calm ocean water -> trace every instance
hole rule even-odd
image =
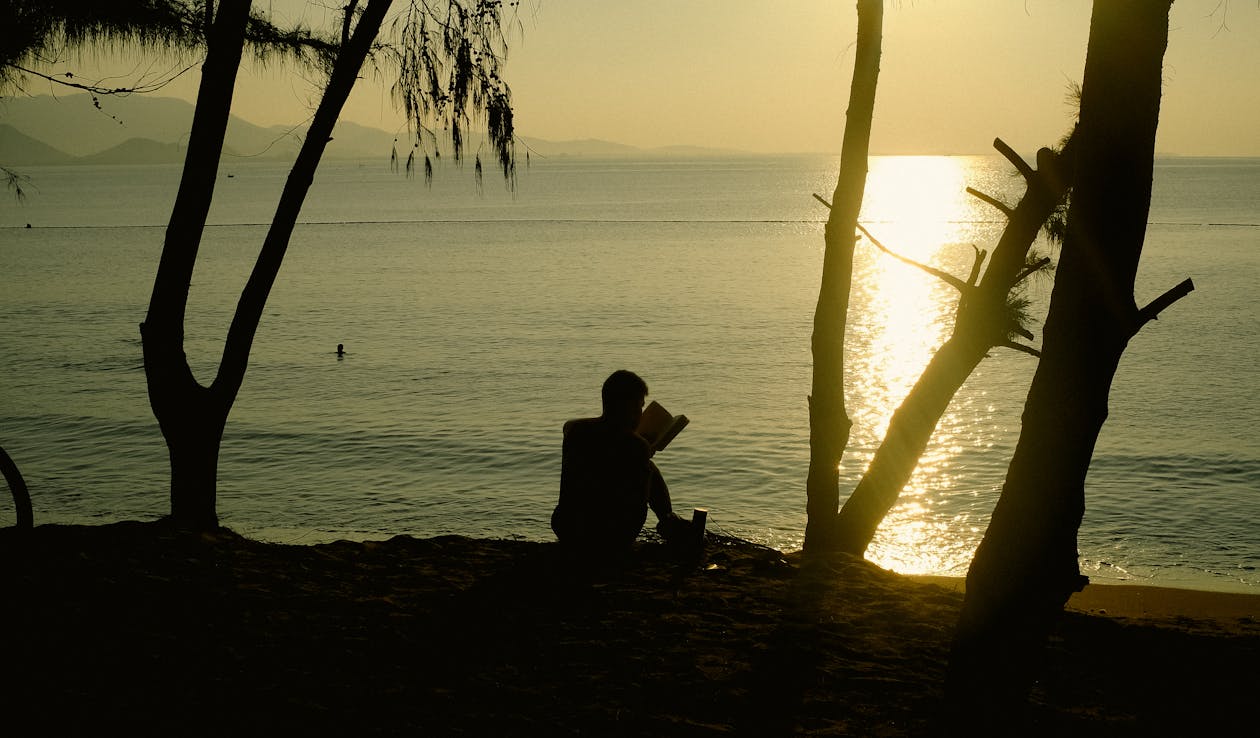
[[[378,165],[330,164],[321,169],[261,327],[244,387],[229,422],[220,458],[221,522],[247,535],[288,542],[451,533],[546,540],[559,477],[560,426],[567,418],[598,413],[598,386],[612,368],[632,368],[646,377],[655,398],[693,423],[658,460],[680,507],[707,506],[713,528],[788,550],[801,545],[808,446],[809,334],[820,277],[823,210],[809,194],[831,195],[838,161],[825,157],[650,161],[533,160],[511,194],[488,174],[480,194],[470,170],[441,169],[431,189]],[[1131,341],[1113,387],[1111,409],[1090,473],[1081,543],[1083,569],[1094,578],[1260,592],[1260,444],[1257,438],[1260,337],[1253,293],[1260,280],[1260,159],[1161,159],[1137,294],[1143,303],[1189,275],[1198,288]],[[0,203],[0,335],[6,358],[0,377],[0,442],[19,463],[31,488],[37,523],[153,519],[166,512],[168,475],[163,441],[147,405],[137,324],[143,318],[178,174],[177,166],[33,168],[30,198]],[[874,560],[898,571],[961,574],[984,529],[1019,432],[1019,416],[1035,362],[1022,354],[998,352],[984,362],[955,399],[914,479],[871,550]],[[847,393],[856,429],[841,470],[844,494],[855,484],[896,405],[947,332],[952,290],[866,247],[859,247]],[[966,185],[1013,198],[1019,183],[993,158],[891,157],[874,159],[863,220],[882,241],[910,256],[966,274],[973,244],[992,246],[1002,226],[994,211],[963,194]],[[228,322],[287,171],[273,163],[226,164],[192,288],[186,346],[196,374],[209,382]],[[1049,282],[1032,286],[1043,314]],[[12,523],[11,505],[1,501],[0,524]]]

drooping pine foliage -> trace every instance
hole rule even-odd
[[[392,81],[391,91],[426,157],[426,181],[432,174],[430,155],[440,156],[439,134],[445,134],[457,162],[462,160],[471,119],[484,115],[487,144],[510,187],[515,179],[514,125],[510,89],[500,74],[508,51],[503,32],[504,3],[498,0],[411,0],[397,4],[393,26],[374,46],[371,61],[380,75]],[[216,5],[206,0],[118,0],[96,3],[79,0],[0,0],[0,96],[24,91],[31,76],[77,87],[95,94],[123,94],[158,90],[182,71],[107,87],[74,77],[71,71],[50,72],[50,64],[70,63],[89,54],[142,52],[180,59],[182,64],[194,65],[204,52],[206,29]],[[251,56],[259,62],[292,61],[302,68],[328,71],[361,6],[357,0],[345,3],[342,28],[319,30],[301,25],[281,29],[256,8],[248,24],[247,39]]]
[[[457,162],[462,160],[471,115],[485,113],[487,123],[486,135],[500,169],[511,187],[515,174],[514,132],[510,90],[500,73],[508,51],[502,31],[504,3],[493,0],[447,0],[432,3],[420,0],[410,0],[395,21],[391,41],[379,50],[376,60],[379,68],[396,80],[390,90],[406,116],[409,126],[425,148],[437,148],[438,134],[434,126],[441,126]]]
[[[90,53],[140,51],[175,57],[203,52],[209,7],[204,0],[115,0],[111,2],[93,3],[80,0],[1,0],[0,5],[0,26],[6,30],[0,37],[0,95],[23,89],[23,79],[30,75],[45,76],[34,68],[69,61]],[[247,39],[252,56],[258,61],[291,60],[304,67],[326,68],[336,54],[337,40],[303,25],[280,29],[261,13],[254,11],[247,26]],[[114,88],[81,83],[63,72],[58,80],[100,94],[155,91],[171,80],[171,75],[143,81],[126,81]]]
[[[0,93],[20,88],[24,69],[40,64],[63,60],[67,54],[91,46],[105,45],[120,51],[135,49],[170,51],[194,48],[202,43],[203,27],[201,17],[195,16],[191,4],[161,0],[121,0],[117,2],[90,3],[73,0],[4,0],[0,5],[0,28],[6,29],[0,36]]]

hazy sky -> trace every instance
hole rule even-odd
[[[835,152],[839,149],[851,71],[856,20],[854,0],[522,0],[519,32],[513,33],[507,75],[513,90],[518,133],[554,140],[597,138],[646,147],[676,144],[711,146],[758,152]],[[888,4],[872,146],[877,153],[987,153],[995,135],[1024,151],[1059,140],[1071,121],[1068,87],[1082,77],[1091,3],[1086,0],[904,0]],[[1177,0],[1173,7],[1158,148],[1164,153],[1260,155],[1260,1]],[[309,83],[291,74],[272,71],[245,75],[239,83],[236,113],[259,124],[292,123],[303,119],[313,93]],[[353,97],[343,118],[388,129],[397,127],[392,105],[380,88],[365,84]],[[274,0],[268,4],[286,18],[303,11],[308,21],[321,21],[327,10],[298,0]],[[196,86],[191,72],[174,93],[190,97]]]

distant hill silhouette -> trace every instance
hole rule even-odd
[[[62,96],[9,97],[0,100],[0,162],[7,166],[32,166],[63,163],[134,164],[177,163],[183,161],[183,151],[195,106],[182,99],[141,95],[102,99],[99,110],[88,93]],[[292,160],[300,147],[305,126],[258,126],[233,115],[228,122],[224,160]],[[523,157],[528,152],[541,157],[618,157],[730,155],[742,152],[695,147],[671,147],[648,149],[594,139],[556,142],[521,136],[517,154]],[[388,160],[396,134],[345,121],[338,123],[325,155],[329,159]],[[399,155],[405,159],[412,146],[405,134],[397,134]],[[478,135],[470,131],[465,140],[476,142]]]
[[[129,139],[144,138],[163,143],[178,143],[185,139],[191,120],[192,106],[187,102],[171,98],[136,96],[104,99],[100,110],[93,105],[91,96],[84,94],[62,96],[10,97],[0,107],[0,120],[27,134],[57,147],[76,157],[92,155],[119,145]]]
[[[524,146],[518,146],[518,155],[523,155],[527,151],[546,157],[632,158],[637,157],[682,157],[735,156],[747,153],[735,150],[692,146],[674,146],[645,148],[596,139],[553,141],[528,137],[519,137]]]
[[[37,166],[69,163],[74,160],[73,156],[24,134],[8,124],[0,124],[0,164],[7,166]]]
[[[26,138],[59,149],[72,158],[80,157],[93,163],[162,163],[182,161],[182,153],[174,154],[186,141],[194,110],[192,103],[174,98],[135,95],[121,98],[104,98],[98,110],[87,93],[64,96],[11,97],[0,101],[0,122]],[[300,148],[304,127],[259,127],[234,115],[230,117],[225,144],[225,158],[292,159]],[[394,136],[384,131],[345,122],[338,125],[325,155],[329,158],[377,158],[388,160]],[[4,157],[5,162],[17,165],[20,157]],[[29,163],[65,163],[60,161],[33,161]],[[130,153],[140,158],[132,160],[125,159]],[[146,139],[147,143],[128,143]]]
[[[529,151],[545,156],[613,157],[643,155],[643,150],[633,146],[595,139],[572,140],[556,142],[530,138],[522,138],[523,143],[527,146]],[[518,155],[524,153],[518,145]]]
[[[175,143],[161,143],[150,139],[132,138],[118,145],[92,155],[79,158],[76,163],[87,164],[163,164],[184,162],[185,148]]]

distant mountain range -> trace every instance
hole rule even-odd
[[[12,97],[0,99],[0,164],[11,167],[74,164],[157,164],[182,162],[194,105],[182,99],[139,95],[107,99],[99,109],[88,94],[61,96]],[[305,127],[259,126],[233,115],[230,119],[225,144],[225,159],[293,160],[300,146]],[[673,147],[646,149],[594,139],[558,142],[522,137],[517,151],[545,157],[605,157],[734,155],[742,152],[694,147]],[[395,145],[395,134],[349,122],[339,122],[325,154],[327,159],[386,159]],[[400,135],[397,148],[404,157],[411,145]]]

